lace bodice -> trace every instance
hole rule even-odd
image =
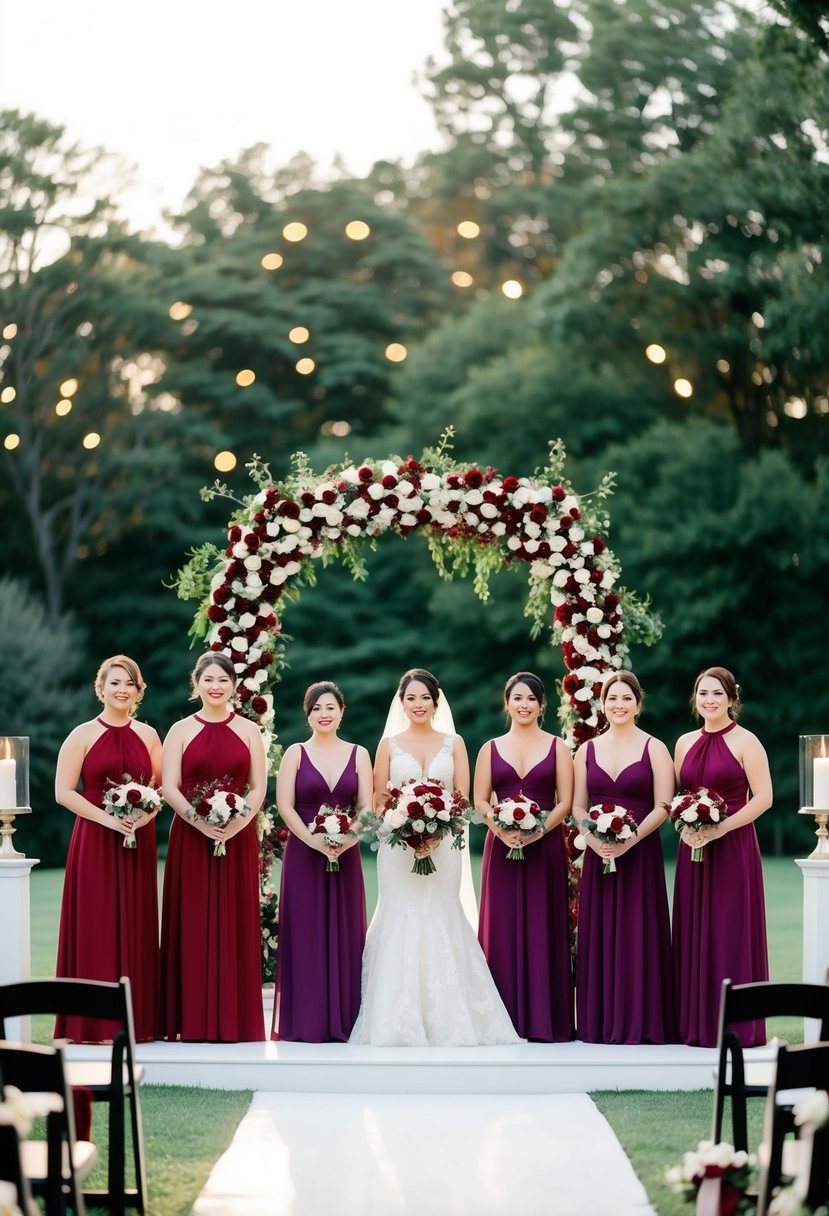
[[[394,737],[389,738],[390,763],[389,776],[392,785],[399,787],[409,781],[430,779],[441,783],[449,789],[453,788],[454,774],[454,761],[453,752],[456,736],[446,735],[436,754],[431,758],[424,773],[417,759],[400,745]]]

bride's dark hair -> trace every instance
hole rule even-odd
[[[408,671],[401,677],[398,687],[397,696],[402,701],[409,685],[413,682],[421,682],[427,689],[436,707],[440,697],[440,686],[435,676],[424,669],[415,668]]]

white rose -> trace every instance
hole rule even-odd
[[[697,814],[695,808],[689,808],[681,812],[680,817],[684,822],[691,823],[696,822]]]
[[[483,495],[480,489],[471,489],[466,491],[463,497],[463,501],[470,506],[477,506],[483,503]]]
[[[244,559],[244,564],[247,570],[253,571],[260,570],[262,563],[262,561],[258,554],[252,554]]]
[[[443,822],[449,822],[451,818],[451,813],[447,810],[442,810],[437,813],[437,819]]]
[[[521,542],[519,538],[513,535],[508,538],[507,543],[508,548],[512,550],[516,550],[521,546]]]
[[[414,820],[411,825],[413,831],[421,833],[425,831],[426,826],[423,820]]]
[[[584,530],[579,526],[573,526],[569,531],[569,536],[570,540],[573,544],[577,544],[583,540],[584,536]],[[587,552],[592,553],[592,544]]]
[[[524,522],[523,529],[526,536],[531,537],[538,537],[541,533],[541,526],[530,519]]]
[[[284,531],[288,533],[298,533],[302,526],[299,520],[286,518],[282,521]]]
[[[579,507],[579,499],[572,495],[567,495],[563,501],[559,505],[559,509],[562,514],[570,514],[573,510],[577,510]]]
[[[611,638],[612,632],[611,627],[606,624],[600,624],[597,629],[598,636],[603,639]]]
[[[256,622],[256,616],[250,613],[245,613],[239,617],[238,623],[240,628],[245,629],[251,628]]]
[[[506,531],[506,524],[502,521],[499,520],[491,526],[490,532],[491,530],[492,535],[500,537],[504,535]]]
[[[501,824],[505,826],[513,826],[514,822],[513,807],[508,805],[503,805],[499,810],[498,815],[498,819]]]
[[[399,482],[396,488],[396,493],[401,497],[407,497],[411,496],[415,493],[414,488],[410,482],[404,479]]]
[[[248,555],[248,549],[243,539],[233,544],[232,555],[238,559],[242,559]]]
[[[345,530],[347,534],[353,537],[358,537],[362,535],[363,530],[359,524],[349,524]]]
[[[387,492],[383,486],[377,482],[369,483],[368,491],[369,497],[376,501],[380,500],[385,496]]]
[[[400,519],[401,526],[411,527],[415,526],[417,523],[416,517],[408,513],[404,513]]]
[[[354,519],[364,519],[368,517],[369,511],[369,504],[364,498],[357,498],[348,506],[347,514]]]
[[[584,584],[590,582],[590,575],[588,571],[582,568],[574,571],[573,576],[578,583]]]
[[[432,492],[440,489],[441,483],[440,477],[433,473],[426,473],[422,479],[421,485],[424,492]]]
[[[287,580],[287,574],[285,568],[276,567],[271,572],[269,579],[270,584],[274,586],[279,586]]]
[[[328,527],[334,528],[341,524],[343,518],[343,514],[339,509],[332,507],[327,510],[325,517],[325,521]]]
[[[594,606],[587,609],[586,614],[586,618],[589,623],[596,625],[600,624],[603,620],[603,614],[602,610]]]
[[[384,460],[381,465],[381,470],[380,477],[390,476],[397,477],[398,473],[397,465],[392,460]]]
[[[567,544],[567,538],[557,533],[549,538],[549,543],[553,552],[560,552]]]
[[[246,638],[237,636],[232,639],[231,644],[231,649],[244,653],[248,648],[248,642]]]
[[[532,554],[538,551],[540,542],[535,539],[529,539],[525,541],[524,547],[527,553]]]

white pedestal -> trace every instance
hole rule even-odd
[[[0,931],[2,935],[2,950],[0,954],[0,984],[8,984],[31,978],[30,915],[30,873],[33,866],[39,863],[38,859],[21,857],[0,860]],[[31,1038],[30,1018],[10,1020],[6,1028],[7,1038],[28,1043]]]
[[[826,984],[829,970],[829,860],[807,859],[795,861],[803,875],[804,889],[803,912],[803,981],[816,984]],[[806,1043],[817,1041],[819,1032],[819,1023],[814,1019],[806,1019],[804,1023],[804,1038]]]

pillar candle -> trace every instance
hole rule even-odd
[[[0,809],[7,810],[16,808],[16,762],[14,758],[0,759]],[[829,772],[827,772],[827,781],[829,781]]]
[[[829,757],[818,757],[813,760],[813,806],[818,809],[829,809]]]

